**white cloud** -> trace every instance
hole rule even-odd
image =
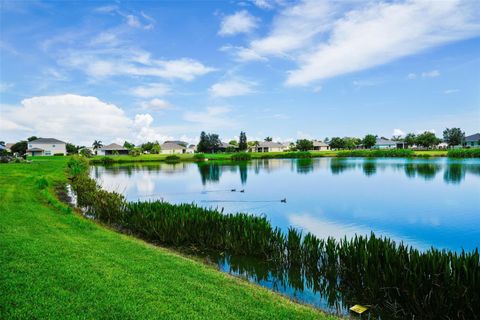
[[[11,139],[23,139],[30,135],[45,137],[53,137],[77,144],[90,145],[94,139],[98,139],[106,143],[118,140],[127,140],[140,143],[153,139],[160,139],[169,135],[161,134],[161,128],[153,127],[153,117],[148,114],[138,114],[133,119],[129,118],[121,108],[113,104],[106,103],[95,97],[69,94],[55,96],[40,96],[22,100],[21,106],[13,107],[2,107],[2,118],[0,118],[2,134]]]
[[[373,3],[359,9],[352,10],[333,23],[328,41],[317,43],[313,52],[304,53],[299,59],[299,68],[290,72],[287,81],[288,85],[304,85],[316,80],[332,77],[343,74],[362,70],[383,64],[399,58],[420,52],[426,49],[453,41],[468,38],[480,34],[480,24],[477,20],[478,5],[473,2],[449,1],[409,1],[401,3]]]
[[[243,81],[231,80],[227,80],[229,81],[219,82],[214,84],[209,90],[212,96],[219,97],[227,97],[236,96],[247,95],[253,92],[253,86],[256,84],[252,83]]]
[[[140,28],[142,26],[139,20],[136,16],[130,14],[126,16],[127,22],[128,25],[135,28]]]
[[[451,94],[456,93],[460,91],[459,89],[448,89],[444,91],[444,94]]]
[[[146,98],[162,96],[166,95],[170,91],[170,87],[168,85],[161,83],[152,83],[145,86],[140,86],[133,89],[131,91],[132,94],[139,97]]]
[[[234,35],[240,33],[249,33],[254,29],[258,27],[257,21],[259,20],[250,14],[246,10],[242,10],[231,15],[226,16],[222,19],[221,24],[220,30],[219,30],[218,34],[222,36],[229,36]]]
[[[264,9],[270,9],[274,7],[274,5],[273,1],[267,0],[253,0],[253,3],[258,7]]]
[[[403,130],[399,129],[394,129],[393,132],[393,136],[405,136],[405,132]]]
[[[412,80],[417,78],[417,75],[414,73],[409,73],[407,76],[408,79]]]
[[[431,70],[433,71],[422,72],[421,76],[425,78],[425,77],[430,78],[436,77],[440,76],[440,72],[437,70]]]
[[[66,57],[59,60],[59,63],[66,68],[74,68],[79,70],[94,78],[100,78],[118,76],[144,76],[157,77],[167,79],[180,79],[186,81],[191,81],[198,77],[213,71],[215,69],[206,66],[196,60],[188,58],[183,58],[172,60],[151,59],[148,52],[141,51],[117,50],[114,49],[109,51],[101,50],[79,50],[69,52]]]
[[[324,88],[320,85],[318,86],[317,86],[313,88],[313,92],[318,93],[322,91],[323,89]]]
[[[242,46],[235,46],[227,45],[220,48],[220,51],[228,52],[232,53],[235,58],[236,61],[241,61],[239,62],[248,61],[267,61],[268,59],[258,54],[257,52],[250,48],[240,47]]]
[[[320,80],[363,70],[384,64],[406,56],[412,55],[437,46],[480,35],[480,3],[476,1],[427,1],[419,0],[384,2],[331,2],[311,0],[305,0],[286,7],[274,19],[270,32],[264,37],[251,41],[248,47],[261,57],[274,56],[294,61],[298,66],[287,73],[286,85],[305,85]]]
[[[157,111],[167,109],[171,107],[170,103],[167,102],[167,101],[160,99],[157,98],[147,101],[141,103],[141,107],[144,109]]]
[[[199,130],[220,128],[231,128],[236,125],[233,119],[227,115],[231,112],[230,108],[221,106],[214,106],[208,107],[205,110],[198,112],[187,111],[183,116],[183,119],[190,122],[195,123]]]

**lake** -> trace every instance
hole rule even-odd
[[[230,213],[243,212],[259,215],[266,215],[273,225],[286,230],[291,226],[316,235],[321,238],[332,237],[338,239],[371,233],[404,242],[421,250],[432,247],[457,251],[465,250],[470,251],[478,247],[480,242],[480,159],[451,159],[445,158],[425,159],[383,158],[375,159],[353,158],[316,158],[312,159],[276,159],[254,160],[247,162],[182,162],[174,164],[162,163],[127,164],[108,166],[93,166],[91,174],[105,189],[122,193],[129,201],[162,199],[172,203],[195,203],[202,206],[218,208]],[[280,271],[265,262],[239,257],[228,257],[209,253],[205,258],[216,264],[220,270],[244,277],[261,285],[280,292],[304,303],[308,303],[333,313],[346,314],[350,305],[360,300],[358,293],[342,292],[337,288],[316,288],[302,270],[289,269]],[[377,315],[386,320],[390,311],[379,310]],[[357,288],[356,292],[362,292],[362,288]]]
[[[332,236],[338,238],[373,232],[424,249],[431,246],[456,250],[464,249],[471,250],[479,246],[480,240],[480,159],[451,160],[446,158],[428,159],[405,159],[401,158],[375,159],[351,158],[347,159],[327,158],[308,159],[269,159],[235,163],[231,162],[130,164],[124,164],[107,167],[97,166],[92,168],[92,174],[104,188],[124,194],[128,200],[163,199],[171,203],[193,202],[203,206],[224,208],[225,212],[242,212],[267,215],[272,224],[286,229],[289,225],[311,232],[320,237]]]

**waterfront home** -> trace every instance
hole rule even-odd
[[[63,155],[67,155],[66,147],[66,143],[57,139],[53,138],[39,138],[28,142],[27,147],[27,156],[44,156]]]
[[[186,150],[186,153],[189,154],[194,154],[196,150],[196,145],[192,144],[188,146]]]
[[[313,147],[312,151],[317,151],[330,150],[330,146],[322,141],[317,140],[313,140]]]
[[[467,147],[477,148],[480,147],[480,133],[478,133],[468,136],[465,137],[464,146]]]
[[[183,154],[187,152],[186,144],[180,144],[181,141],[165,141],[161,146],[160,154]]]
[[[375,149],[396,149],[396,148],[400,149],[404,148],[404,142],[400,141],[395,141],[387,139],[381,138],[377,138],[376,143],[372,148]]]
[[[284,144],[278,142],[264,141],[263,142],[259,142],[259,144],[258,145],[253,147],[254,152],[282,152],[289,148],[284,145]]]
[[[129,154],[129,150],[126,148],[122,146],[115,143],[114,143],[109,144],[109,145],[101,147],[102,148],[97,149],[97,154],[100,155],[104,156],[111,155],[125,155]]]

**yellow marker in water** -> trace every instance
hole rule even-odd
[[[368,310],[368,308],[364,306],[360,305],[357,304],[350,308],[350,310],[358,314],[361,314],[367,310]]]

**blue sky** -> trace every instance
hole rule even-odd
[[[127,140],[139,143],[150,140],[183,139],[194,143],[201,130],[219,133],[224,141],[236,137],[242,129],[251,140],[271,136],[278,140],[340,136],[362,136],[371,133],[389,137],[395,134],[433,130],[440,136],[445,127],[461,127],[468,134],[480,131],[480,5],[478,1],[338,1],[258,1],[233,1],[39,2],[35,1],[1,2],[0,140],[11,142],[33,135],[58,138],[80,144],[90,144],[95,138],[106,142]]]

